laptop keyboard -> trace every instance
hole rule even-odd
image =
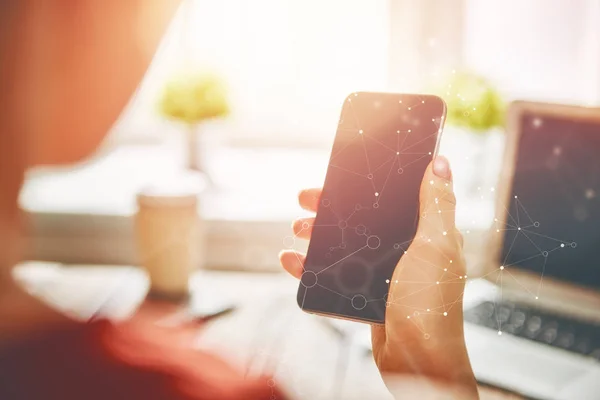
[[[519,304],[508,302],[485,302],[465,311],[465,320],[471,323],[489,328],[504,334],[508,334],[543,343],[548,345],[591,357],[600,362],[600,325],[581,321],[543,311]]]

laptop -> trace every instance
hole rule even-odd
[[[508,114],[506,144],[503,167],[496,193],[496,213],[477,267],[479,278],[469,282],[465,295],[465,333],[469,355],[478,381],[513,391],[534,399],[600,399],[600,109],[519,101],[511,104]]]

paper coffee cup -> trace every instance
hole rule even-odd
[[[147,272],[150,282],[149,297],[184,301],[189,295],[189,283],[192,273],[202,265],[204,251],[204,234],[199,214],[199,196],[203,187],[203,182],[200,176],[191,174],[146,187],[137,196],[138,211],[135,216],[135,233],[140,264]]]

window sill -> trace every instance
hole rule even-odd
[[[33,260],[59,262],[69,264],[96,264],[137,265],[131,218],[136,209],[135,198],[137,191],[160,176],[181,168],[182,152],[176,145],[165,144],[158,146],[122,146],[84,165],[66,169],[47,169],[31,172],[22,191],[21,205],[30,219],[30,246],[27,258]],[[215,185],[204,193],[201,199],[200,215],[207,231],[206,242],[205,267],[209,269],[265,271],[279,270],[277,254],[283,247],[283,239],[291,234],[290,224],[295,217],[308,215],[297,206],[297,193],[301,188],[321,186],[328,161],[328,151],[312,149],[225,148],[209,147],[205,158]],[[474,221],[473,210],[484,216],[489,212],[490,203],[464,203],[457,217],[459,226],[472,231],[471,237],[480,237],[476,233],[488,227]],[[298,240],[297,250],[304,250],[307,244]]]

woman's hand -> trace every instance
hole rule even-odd
[[[451,170],[445,157],[437,157],[427,168],[420,188],[420,216],[416,236],[396,267],[390,282],[385,325],[372,325],[372,339],[374,359],[385,381],[391,375],[410,375],[430,379],[442,384],[456,386],[477,398],[476,385],[464,342],[462,300],[466,276],[462,236],[455,226],[455,197],[453,191]],[[283,251],[280,255],[281,264],[289,273],[298,278],[302,275],[305,255],[294,251]],[[321,189],[309,189],[301,192],[299,196],[300,205],[306,210],[317,212]],[[294,235],[309,240],[315,218],[297,219],[293,225]]]

